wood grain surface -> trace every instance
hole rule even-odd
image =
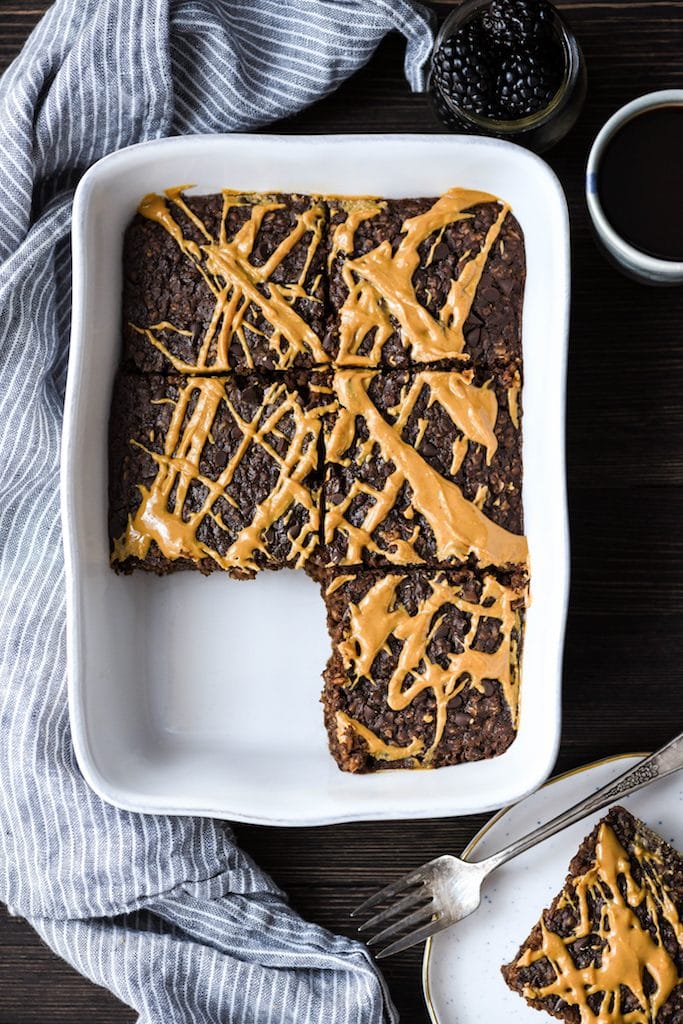
[[[617,107],[645,91],[683,86],[683,1],[583,0],[560,5],[568,14],[583,47],[588,66],[589,90],[583,115],[573,132],[547,158],[568,192],[572,227],[573,301],[567,393],[567,452],[572,548],[572,585],[565,659],[563,740],[557,767],[559,771],[612,754],[657,747],[683,727],[683,289],[649,289],[628,282],[605,262],[592,241],[583,194],[583,175],[589,146],[602,123]],[[482,815],[462,819],[346,825],[314,829],[273,829],[239,826],[238,840],[290,895],[292,903],[302,914],[338,932],[353,934],[348,911],[366,895],[415,865],[444,852],[459,852],[485,819]],[[107,993],[76,975],[49,952],[26,924],[1,913],[0,918],[0,1024],[125,1024],[136,1016]],[[273,130],[308,133],[440,130],[425,97],[410,94],[402,74],[403,46],[399,37],[389,37],[369,64],[335,94]],[[427,1024],[420,979],[421,948],[387,961],[384,970],[404,1024]],[[13,58],[48,3],[0,2],[0,70]],[[451,4],[434,4],[441,17]]]

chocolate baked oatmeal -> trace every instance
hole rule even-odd
[[[329,385],[321,372],[302,384],[290,376],[271,380],[260,376],[196,377],[121,374],[116,383],[110,426],[110,531],[113,542],[112,564],[116,570],[126,572],[138,567],[161,573],[195,566],[207,572],[220,567],[235,577],[249,578],[261,568],[302,567],[318,543],[320,482],[317,447],[322,421],[329,403]]]
[[[501,970],[508,985],[536,1007],[569,1024],[679,1024],[683,1021],[683,857],[623,807],[613,807],[585,840],[571,863],[565,885],[521,947],[515,959]]]
[[[508,748],[515,735],[518,711],[519,663],[525,593],[525,579],[478,574],[465,570],[384,573],[365,571],[330,577],[323,586],[334,650],[324,674],[323,702],[331,752],[344,771],[363,772],[390,767],[434,767],[496,756]]]
[[[325,345],[339,366],[403,366],[419,363],[442,363],[479,367],[495,374],[503,385],[518,385],[521,362],[521,311],[525,272],[522,231],[507,205],[488,194],[454,188],[437,199],[343,199],[329,201],[330,235],[330,301],[333,314]]]
[[[325,324],[324,254],[327,210],[320,200],[307,196],[224,193],[191,198],[177,188],[160,195],[147,195],[125,235],[124,251],[123,325],[125,360],[129,368],[145,372],[224,372],[229,370],[284,369],[330,362],[322,346]]]
[[[360,773],[386,767],[432,767],[494,756],[508,748],[517,730],[520,655],[528,577],[522,506],[521,390],[522,380],[521,314],[525,272],[523,233],[507,205],[486,193],[453,189],[436,199],[386,199],[224,192],[195,198],[176,188],[143,199],[124,241],[123,362],[115,387],[110,424],[110,528],[112,565],[117,572],[197,569],[249,580],[261,569],[299,568],[322,582],[334,650],[324,675],[323,703],[332,752],[342,769]]]
[[[523,529],[521,493],[522,471],[518,391],[475,381],[471,371],[374,371],[338,370],[332,378],[338,409],[325,428],[324,536],[326,557],[329,565],[454,565],[468,562],[473,565],[507,567],[526,562],[527,550]]]

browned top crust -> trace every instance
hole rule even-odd
[[[330,362],[320,342],[325,330],[324,252],[327,211],[322,201],[310,196],[245,194],[231,192],[199,197],[185,196],[180,189],[171,189],[163,196],[147,196],[126,233],[124,247],[123,331],[125,363],[137,371],[194,373],[286,369]]]
[[[405,572],[351,572],[329,577],[323,587],[334,650],[325,673],[326,722],[332,751],[343,770],[359,772],[385,767],[431,767],[494,756],[507,748],[514,737],[517,724],[519,649],[526,592],[523,579],[475,573],[466,569],[443,571],[415,569]]]
[[[475,381],[472,373],[429,369],[412,371],[338,370],[332,380],[337,406],[325,429],[324,535],[328,564],[342,566],[363,564],[401,566],[423,563],[432,565],[461,564],[510,566],[526,562],[526,543],[523,534],[521,440],[518,390]]]
[[[330,242],[330,302],[333,314],[324,346],[339,365],[399,367],[445,361],[465,367],[477,366],[494,374],[503,386],[519,385],[521,369],[521,313],[525,274],[524,247],[521,228],[507,206],[489,194],[453,189],[437,199],[363,199],[329,200]]]
[[[329,402],[329,383],[321,371],[302,384],[289,375],[273,380],[258,375],[219,377],[173,377],[121,374],[116,382],[110,428],[110,524],[115,568],[125,572],[139,564],[157,571],[169,571],[193,562],[208,571],[218,567],[237,575],[252,575],[259,568],[302,567],[318,543],[320,479],[318,464],[318,439]]]

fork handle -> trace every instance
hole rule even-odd
[[[666,745],[591,795],[525,836],[519,839],[480,863],[489,870],[493,870],[565,828],[618,799],[635,792],[657,779],[663,778],[683,767],[683,732]]]

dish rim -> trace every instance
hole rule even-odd
[[[563,585],[556,598],[560,625],[552,676],[558,679],[553,701],[552,741],[548,743],[544,765],[538,764],[537,779],[546,779],[556,761],[561,729],[562,669],[570,580],[568,512],[564,445],[566,425],[566,370],[568,343],[570,280],[570,243],[567,205],[562,186],[552,169],[539,157],[510,142],[485,137],[411,133],[307,135],[233,133],[222,135],[178,136],[139,143],[105,156],[85,172],[75,192],[72,227],[73,279],[71,344],[65,401],[60,474],[61,509],[66,573],[68,698],[74,748],[80,769],[91,788],[104,800],[126,810],[146,813],[195,814],[265,825],[306,827],[351,821],[384,820],[397,817],[394,811],[371,810],[306,814],[296,817],[251,814],[221,806],[168,805],[139,793],[124,792],[101,772],[94,754],[86,716],[82,664],[84,643],[78,595],[78,543],[74,523],[75,483],[72,472],[72,451],[77,439],[79,395],[84,373],[85,270],[87,254],[84,236],[90,196],[104,170],[108,174],[120,164],[146,162],[156,153],[180,147],[224,146],[241,139],[278,148],[295,142],[317,147],[356,144],[371,140],[375,145],[390,142],[427,146],[448,143],[459,147],[478,147],[495,152],[514,150],[518,158],[535,165],[553,191],[562,220],[561,285],[562,309],[554,323],[563,348],[558,355],[561,372],[560,401],[560,441],[563,451],[555,497],[562,502],[557,516],[562,549],[556,553],[563,567]],[[407,810],[405,816],[413,819],[471,813],[471,808],[447,810],[428,805]],[[483,813],[500,806],[500,801],[489,800],[477,805],[476,812]],[[539,786],[539,781],[525,788],[517,799],[522,799]],[[457,764],[439,771],[457,770]]]

